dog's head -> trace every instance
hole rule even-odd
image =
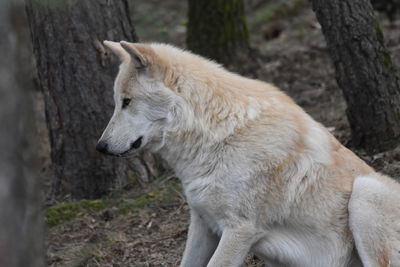
[[[160,66],[156,66],[157,56],[152,48],[148,45],[130,43],[122,41],[121,43],[106,41],[104,43],[112,52],[118,56],[121,62],[120,69],[114,84],[114,95],[115,107],[113,115],[108,125],[104,131],[96,147],[98,151],[112,155],[121,156],[145,147],[151,151],[156,151],[163,146],[166,127],[170,118],[170,112],[173,106],[174,100],[174,93],[164,85]]]

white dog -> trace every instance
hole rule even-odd
[[[120,70],[114,85],[115,111],[97,146],[98,151],[121,156],[143,148],[159,153],[168,162],[182,182],[191,212],[191,219],[186,247],[181,266],[240,266],[250,251],[264,259],[268,266],[340,267],[345,266],[400,266],[400,185],[391,179],[377,173],[354,154],[338,142],[327,130],[308,115],[286,95],[270,84],[245,78],[230,72],[218,65],[203,58],[170,46],[161,44],[134,44],[123,41],[119,43],[104,41],[105,45],[111,49],[121,60]]]

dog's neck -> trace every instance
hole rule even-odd
[[[176,108],[172,125],[167,131],[164,138],[164,145],[160,152],[162,156],[174,170],[182,180],[189,169],[192,172],[198,169],[210,171],[214,163],[207,160],[216,157],[211,157],[210,153],[218,153],[225,139],[234,134],[239,128],[244,126],[247,120],[246,103],[231,105],[228,100],[216,95],[212,88],[208,88],[206,84],[197,82],[195,90],[186,93],[185,98],[182,97]],[[202,176],[204,173],[190,173],[191,176]],[[186,80],[188,82],[194,83],[195,82]]]
[[[187,177],[190,170],[190,176],[194,177],[203,176],[205,173],[193,173],[196,169],[207,170],[209,171],[215,163],[208,160],[215,157],[210,155],[211,153],[218,154],[225,139],[234,133],[239,126],[237,120],[233,118],[227,121],[222,121],[218,123],[209,123],[207,111],[205,109],[203,114],[199,112],[193,116],[194,110],[181,111],[181,117],[171,129],[165,133],[164,144],[160,152],[161,155],[168,163],[182,180]],[[199,116],[204,115],[204,117]]]

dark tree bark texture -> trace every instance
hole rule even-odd
[[[375,17],[372,6],[369,0],[311,0],[313,8],[321,25],[336,71],[336,77],[339,85],[342,89],[347,103],[347,115],[352,131],[352,140],[355,146],[364,148],[369,152],[375,152],[387,150],[400,143],[400,94],[399,79],[389,53],[385,46],[383,34],[379,24]]]
[[[129,171],[127,161],[104,156],[94,150],[96,143],[112,114],[113,106],[113,85],[118,63],[104,47],[102,40],[119,40],[137,41],[128,7],[128,0],[58,0],[54,1],[34,0],[26,0],[34,51],[36,58],[40,85],[44,94],[46,114],[51,148],[52,172],[54,176],[53,195],[71,194],[72,198],[96,198],[108,193],[117,184],[124,183]]]
[[[187,46],[193,52],[227,65],[234,63],[238,57],[247,56],[249,47],[248,42],[248,32],[245,15],[243,0],[189,0],[189,10],[188,17],[189,19],[187,33]]]
[[[33,91],[32,77],[33,69],[28,27],[25,15],[23,0],[1,0],[0,5],[0,50],[2,54],[0,58],[0,163],[0,266],[9,267],[37,267],[44,266],[43,231],[41,208],[41,202],[36,155],[36,142],[32,112],[32,103],[31,99]]]

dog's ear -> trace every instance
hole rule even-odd
[[[145,58],[139,50],[136,44],[127,42],[125,41],[121,41],[120,44],[130,56],[132,62],[137,69],[142,69],[147,67],[148,63]]]
[[[122,47],[118,42],[115,42],[106,40],[102,43],[107,47],[119,58],[120,62],[123,62],[129,60],[129,55]]]

